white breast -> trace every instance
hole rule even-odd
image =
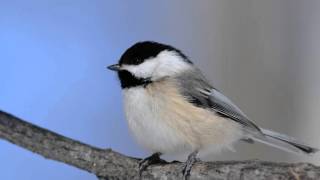
[[[124,90],[124,103],[127,121],[130,129],[137,142],[142,145],[146,148],[153,152],[159,152],[163,153],[172,152],[179,151],[177,150],[188,148],[186,141],[177,131],[169,126],[166,121],[162,115],[163,105],[161,100],[157,97],[153,97],[142,87],[137,87]]]
[[[188,151],[197,149],[198,150],[209,148],[217,151],[229,146],[236,141],[242,136],[242,131],[239,125],[233,121],[218,116],[210,110],[197,107],[186,101],[185,97],[182,96],[175,87],[174,82],[168,81],[153,83],[145,87],[136,87],[124,90],[124,102],[127,120],[130,129],[136,140],[142,145],[153,152],[162,152],[160,153],[176,152],[180,150]]]

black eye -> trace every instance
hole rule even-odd
[[[140,58],[135,58],[135,61],[134,59],[135,64],[139,64],[143,62]]]

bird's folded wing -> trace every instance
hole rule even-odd
[[[258,126],[248,119],[248,118],[232,101],[210,85],[200,71],[196,70],[196,72],[192,72],[188,74],[183,74],[177,78],[178,82],[179,82],[180,92],[185,96],[188,101],[196,106],[203,108],[209,109],[221,115],[242,125],[247,128],[256,132],[261,132]]]

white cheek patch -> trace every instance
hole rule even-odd
[[[159,54],[156,58],[159,63],[158,67],[155,70],[153,74],[153,78],[155,79],[159,79],[168,76],[172,76],[178,73],[182,72],[191,68],[192,66],[181,57],[177,52],[173,51],[164,51],[160,53]]]
[[[126,70],[130,72],[137,77],[142,78],[147,78],[151,77],[158,63],[158,61],[151,59],[150,60],[146,60],[144,63],[137,65],[122,65],[121,69],[124,70]]]
[[[142,64],[136,65],[122,65],[121,69],[129,71],[137,77],[142,78],[150,78],[154,80],[160,79],[164,77],[171,76],[177,73],[182,72],[192,67],[191,66],[191,65],[185,61],[182,57],[175,52],[173,51],[164,51],[160,53],[157,56],[146,60]]]

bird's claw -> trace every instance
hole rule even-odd
[[[146,158],[141,160],[139,163],[139,176],[141,180],[141,178],[142,172],[149,166],[153,164],[161,163],[165,162],[167,162],[161,159],[160,158],[161,153],[155,153],[150,156]]]
[[[189,178],[192,167],[195,162],[199,160],[196,158],[198,151],[195,151],[191,153],[188,157],[187,161],[186,161],[182,171],[183,176],[183,180],[188,180],[188,178]]]

